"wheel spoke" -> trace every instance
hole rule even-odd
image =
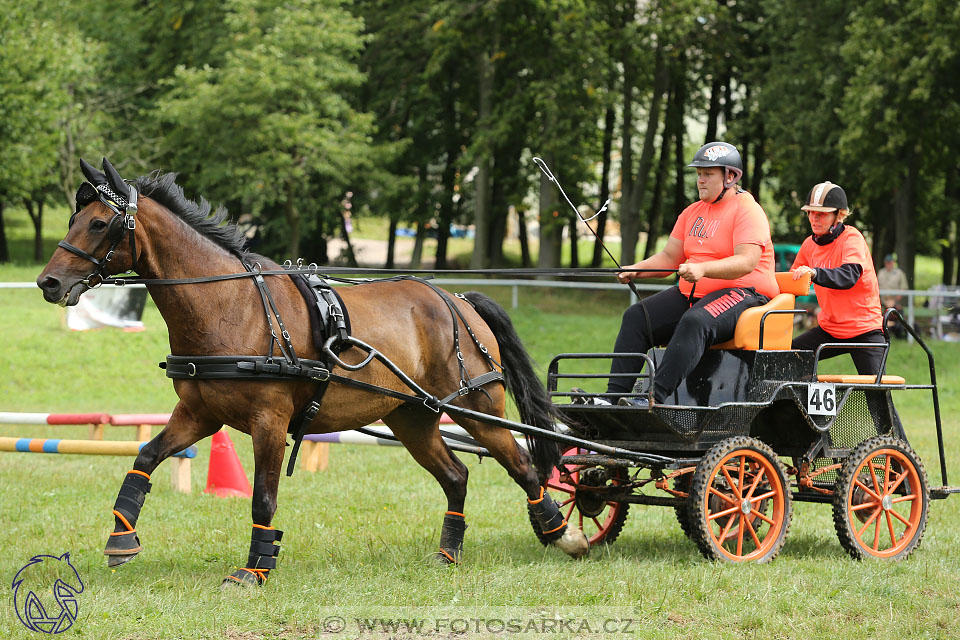
[[[568,522],[571,520],[571,516],[575,507],[575,504],[572,499],[569,504],[570,504],[570,506],[566,513],[565,518]]]
[[[761,467],[759,468],[749,489],[745,497],[747,499],[751,499],[762,478],[763,478],[765,474],[765,470]]]
[[[708,488],[710,493],[722,499],[726,502],[732,505],[736,505],[737,503],[735,499],[730,497],[727,495],[722,493],[718,490],[712,486]]]
[[[881,496],[865,485],[858,479],[854,481],[854,485],[860,488],[871,496],[875,500],[879,502],[881,500]]]
[[[591,517],[592,522],[593,521],[596,526],[598,530],[603,530],[604,527],[602,523],[595,517]]]
[[[882,496],[883,494],[881,487],[876,475],[875,465],[872,460],[872,459],[868,460],[868,464],[874,487],[877,496]]]
[[[890,479],[890,474],[891,456],[887,455],[885,460],[884,471],[884,481],[883,494],[888,496],[889,490],[888,490]]]
[[[754,502],[758,502],[767,499],[772,498],[776,495],[776,491],[771,490],[759,496],[752,497],[751,500]]]
[[[869,517],[866,521],[861,529],[857,531],[856,536],[858,539],[862,539],[863,533],[869,528],[870,524],[876,520],[880,513],[880,508],[878,507]]]
[[[751,523],[747,522],[746,526],[758,550],[762,546],[759,538],[754,528]],[[767,534],[772,533],[772,530]]]
[[[744,518],[742,514],[740,517],[740,522],[738,528],[736,556],[743,556],[743,543],[744,529],[747,525]]]
[[[740,486],[736,484],[729,474],[725,466],[720,468],[727,481],[731,490],[734,494],[736,500],[742,500],[742,494],[740,491]]]
[[[901,473],[894,484],[893,484],[888,488],[887,493],[888,495],[894,493],[907,477],[907,473]]]
[[[891,499],[894,504],[917,499],[919,497],[915,494],[910,494]]]
[[[875,552],[879,549],[880,525],[878,517],[875,522],[875,528],[873,545],[872,547]]]
[[[572,495],[571,497],[559,503],[559,507],[561,508],[573,502],[574,502],[575,499]]]
[[[898,541],[893,527],[893,521],[888,510],[885,515],[886,515],[886,519],[891,542],[891,547],[896,546]]]
[[[908,527],[913,527],[912,523],[901,515],[901,514],[894,510],[887,511],[888,516],[892,514],[895,517],[902,522]]]
[[[739,510],[739,506],[733,506],[723,511],[712,513],[707,517],[707,520],[712,520],[733,514]]]
[[[850,510],[854,512],[857,511],[869,508],[875,508],[879,507],[879,503],[875,501],[873,502],[865,502],[851,507]]]
[[[729,532],[738,516],[732,515],[727,522],[720,536],[717,540],[718,545],[722,546],[729,534]]]
[[[774,521],[762,513],[758,511],[752,511],[752,515],[762,520],[772,527],[774,526]]]
[[[740,458],[740,462],[738,472],[738,488],[742,489],[744,482],[744,478],[746,463],[746,456],[741,455]],[[740,494],[742,500],[743,495],[741,489]]]

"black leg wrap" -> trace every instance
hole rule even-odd
[[[131,556],[143,550],[135,530],[136,524],[146,496],[152,486],[147,476],[138,472],[132,471],[127,473],[121,486],[113,511],[115,518],[115,531],[109,537],[104,553],[108,556]]]
[[[242,584],[256,586],[262,585],[266,582],[269,571],[276,567],[276,560],[281,548],[279,544],[283,535],[283,531],[276,529],[265,529],[258,527],[253,527],[247,566],[231,574],[224,580],[222,584]]]
[[[536,518],[546,541],[551,542],[562,537],[565,532],[567,523],[560,512],[557,503],[543,490],[540,499],[533,501],[528,500],[529,508]]]
[[[440,541],[440,550],[436,555],[437,559],[448,564],[459,564],[462,554],[464,535],[467,525],[463,515],[451,513],[446,513],[444,517]]]

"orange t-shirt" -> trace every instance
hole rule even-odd
[[[735,287],[753,287],[759,293],[771,298],[779,293],[774,271],[774,254],[769,222],[764,211],[749,192],[734,193],[730,192],[717,203],[696,202],[690,205],[680,214],[670,236],[682,241],[685,262],[700,263],[726,258],[734,255],[734,248],[740,244],[756,244],[762,248],[762,255],[757,267],[750,273],[734,280],[704,278],[697,282],[695,294],[699,297],[720,289]],[[679,287],[682,293],[689,295],[692,284],[680,278]]]
[[[804,240],[792,266],[791,270],[801,266],[829,269],[852,263],[860,264],[863,270],[856,284],[851,289],[835,289],[814,285],[821,311],[817,319],[820,327],[829,334],[840,339],[848,339],[873,330],[882,329],[882,318],[877,278],[870,253],[862,234],[855,227],[845,226],[842,232],[833,242],[822,246],[815,243],[812,236]]]

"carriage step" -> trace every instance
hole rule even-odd
[[[938,487],[930,487],[930,499],[944,499],[953,494],[960,494],[960,487],[953,487],[942,486]]]

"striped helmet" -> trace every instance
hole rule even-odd
[[[805,211],[828,212],[848,209],[848,203],[846,195],[844,191],[840,186],[828,181],[825,181],[814,186],[810,191],[806,200],[806,204],[800,208]]]

